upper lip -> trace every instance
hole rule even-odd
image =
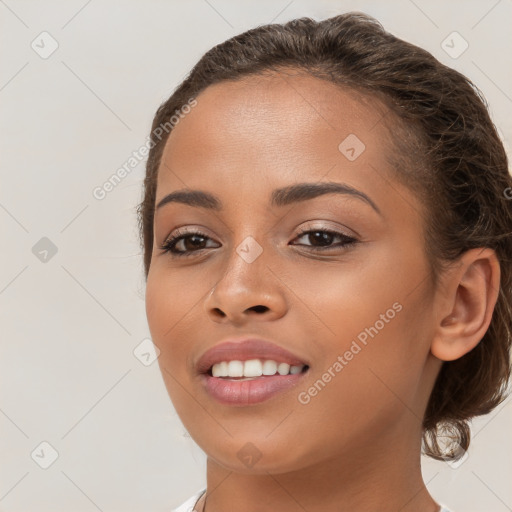
[[[286,363],[292,366],[307,365],[307,363],[293,353],[278,345],[270,341],[254,337],[243,337],[245,338],[230,339],[219,343],[202,354],[197,363],[196,367],[199,373],[207,373],[214,364],[224,361],[238,360],[243,361],[251,359],[273,360]]]

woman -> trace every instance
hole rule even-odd
[[[505,151],[478,91],[464,76],[440,63],[430,54],[385,32],[377,21],[361,13],[349,13],[318,22],[306,18],[254,28],[209,50],[154,116],[142,203],[138,207],[147,286],[146,312],[153,341],[160,351],[159,364],[172,402],[188,432],[207,455],[207,487],[176,510],[216,512],[233,510],[428,512],[447,511],[430,496],[421,476],[420,452],[437,459],[458,460],[469,447],[469,418],[488,413],[502,401],[510,373],[512,215],[507,194],[512,188]]]

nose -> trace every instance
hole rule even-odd
[[[248,263],[235,252],[226,264],[223,275],[217,282],[205,300],[204,309],[211,320],[217,323],[228,323],[239,326],[251,321],[271,321],[279,319],[285,314],[287,307],[286,298],[284,292],[285,287],[276,274],[268,265],[268,261],[261,254],[256,260]]]

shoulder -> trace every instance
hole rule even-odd
[[[439,512],[453,512],[445,506],[441,504],[441,508]]]
[[[194,509],[194,507],[199,499],[206,490],[206,488],[203,488],[198,492],[178,507],[172,510],[171,512],[192,512]]]

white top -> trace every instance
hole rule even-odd
[[[177,508],[172,510],[171,512],[192,512],[195,510],[194,508],[201,496],[206,492],[206,488],[203,488],[197,493]],[[441,508],[440,512],[452,512],[447,508],[441,504]]]
[[[197,493],[177,508],[172,510],[171,512],[191,512],[193,511],[195,506],[199,499],[204,493],[206,490],[206,488],[203,488]]]

